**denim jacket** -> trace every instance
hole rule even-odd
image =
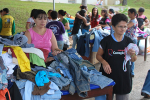
[[[79,64],[76,63],[70,58],[66,52],[63,52],[59,54],[58,53],[57,57],[63,64],[69,67],[70,71],[71,74],[73,78],[73,83],[72,81],[70,85],[69,92],[72,94],[74,94],[75,90],[76,90],[79,96],[83,97],[87,97],[87,91],[91,90],[90,89],[90,82],[89,75],[86,73],[85,73],[80,69]],[[68,60],[69,60],[69,64],[65,64],[67,63],[61,60],[61,59],[62,56],[67,56]]]

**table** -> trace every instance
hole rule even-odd
[[[145,39],[145,43],[144,56],[144,61],[146,61],[147,57],[147,38],[149,37],[144,38],[140,37],[137,38],[138,40]]]
[[[112,100],[113,96],[113,86],[108,86],[102,89],[98,88],[99,89],[94,89],[90,91],[88,91],[88,97],[85,98],[79,97],[77,93],[75,93],[74,95],[68,94],[70,95],[63,95],[61,99],[59,100],[80,100],[89,98],[98,96],[102,95],[106,95],[107,97],[107,99],[105,100]]]

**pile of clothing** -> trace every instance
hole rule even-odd
[[[106,30],[107,29],[104,30],[100,29],[98,30],[95,28],[96,29],[92,29],[91,31],[84,33],[86,34],[81,35],[78,41],[77,46],[77,52],[82,56],[84,56],[89,57],[90,55],[90,48],[89,44],[93,44],[92,51],[93,52],[97,52],[99,48],[101,40],[105,37],[109,35],[110,35],[110,31]]]
[[[94,68],[96,67],[89,62],[90,61],[83,60],[81,56],[79,55],[75,49],[70,49],[66,51],[62,52],[56,56],[54,56],[46,50],[41,48],[34,48],[34,44],[29,44],[27,43],[27,39],[24,35],[18,34],[16,34],[12,40],[1,38],[0,39],[0,65],[1,63],[0,72],[0,100],[61,100],[62,90],[66,90],[73,95],[76,91],[80,97],[87,97],[87,92],[90,91],[90,84],[94,84],[99,86],[103,88],[109,85],[113,80],[102,75],[103,74],[99,72]],[[46,64],[46,60],[48,56],[50,56],[56,59]]]

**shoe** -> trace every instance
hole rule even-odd
[[[143,98],[147,98],[150,99],[150,95],[146,94],[146,93],[141,92],[141,95],[145,97]]]
[[[131,77],[134,77],[134,75],[131,75]]]

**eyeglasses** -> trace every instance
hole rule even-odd
[[[122,29],[123,28],[127,29],[127,26],[117,26],[117,27]]]

